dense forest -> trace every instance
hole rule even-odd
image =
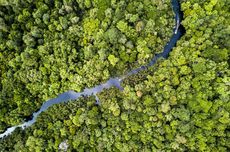
[[[40,107],[43,102],[67,90],[71,90],[80,91],[86,87],[91,87],[106,80],[111,76],[121,75],[131,69],[149,61],[156,52],[161,52],[164,46],[170,38],[174,23],[170,0],[164,3],[161,1],[152,2],[147,0],[143,3],[139,1],[128,2],[122,1],[99,0],[95,1],[49,1],[35,1],[37,2],[15,1],[2,3],[1,8],[1,42],[0,46],[1,52],[1,95],[0,130],[4,130],[6,126],[11,126],[22,122],[25,117],[30,115]]]
[[[55,105],[39,115],[35,124],[23,130],[18,129],[10,135],[0,140],[0,151],[14,151],[18,152],[35,151],[123,151],[147,151],[202,151],[225,152],[230,151],[230,78],[229,61],[230,39],[230,0],[180,0],[181,8],[184,18],[182,24],[186,31],[171,52],[168,58],[158,60],[156,64],[137,74],[126,78],[122,84],[124,91],[114,88],[108,89],[98,94],[101,104],[95,105],[95,97],[83,97],[78,100]],[[170,0],[51,0],[24,1],[16,0],[0,0],[0,91],[0,132],[4,132],[8,127],[20,124],[24,121],[46,101],[68,90],[81,91],[86,87],[92,87],[105,81],[112,77],[121,75],[132,69],[149,63],[156,53],[160,53],[169,40],[174,26],[174,16]]]

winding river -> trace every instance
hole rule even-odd
[[[44,103],[43,104],[39,110],[39,111],[33,113],[32,118],[32,119],[27,121],[20,125],[14,126],[7,129],[4,133],[0,134],[0,138],[6,137],[7,136],[11,134],[16,128],[20,128],[24,129],[30,126],[35,123],[37,118],[39,114],[46,110],[50,107],[55,104],[58,104],[63,102],[67,102],[71,100],[76,100],[80,97],[85,96],[89,96],[94,95],[96,99],[96,104],[100,104],[99,97],[98,99],[97,94],[101,92],[104,89],[108,89],[112,87],[116,87],[121,90],[124,90],[121,86],[121,82],[126,78],[139,72],[146,69],[150,66],[154,65],[156,63],[157,59],[163,57],[163,58],[167,58],[169,54],[169,53],[176,44],[177,40],[178,41],[185,31],[183,27],[183,26],[180,25],[183,18],[183,14],[180,9],[180,5],[179,0],[171,0],[172,6],[175,16],[175,26],[173,30],[173,34],[170,40],[166,45],[164,48],[163,52],[155,55],[155,57],[151,60],[149,64],[140,67],[129,72],[125,75],[121,76],[122,77],[111,78],[106,82],[102,84],[96,86],[92,88],[87,88],[82,91],[84,92],[76,92],[71,90],[58,95],[58,97],[49,100]]]

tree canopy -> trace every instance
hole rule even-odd
[[[181,151],[195,151],[226,152],[230,150],[230,94],[229,87],[230,83],[229,56],[230,45],[229,14],[230,0],[210,0],[206,1],[194,0],[188,1],[180,1],[184,17],[182,24],[186,31],[185,35],[179,40],[167,59],[159,60],[151,67],[137,74],[126,78],[122,83],[124,91],[114,88],[105,90],[97,95],[100,100],[100,105],[95,105],[95,96],[83,97],[76,101],[55,105],[39,115],[35,124],[25,130],[17,129],[12,135],[0,140],[0,150],[5,151],[60,151],[63,144],[68,145],[67,151]],[[34,1],[0,0],[0,81],[0,132],[4,131],[7,127],[19,124],[24,121],[48,99],[52,98],[67,90],[81,91],[86,87],[92,87],[112,77],[123,74],[130,69],[146,64],[153,58],[154,54],[161,52],[171,36],[174,23],[170,0],[161,1],[141,0],[71,0],[55,1],[42,0]]]

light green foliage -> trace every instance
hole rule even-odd
[[[116,64],[119,60],[119,58],[117,58],[113,55],[109,55],[108,58],[108,59],[113,66],[117,65]]]
[[[108,30],[107,30],[105,34],[106,39],[108,39],[108,41],[112,44],[116,44],[120,35],[117,29],[116,28],[112,28]]]
[[[156,7],[156,3],[151,4],[147,3],[148,7],[145,7],[145,3],[129,1],[125,2],[121,0],[80,0],[74,1],[70,0],[56,1],[33,1],[29,0],[21,2],[22,1],[11,1],[1,1],[0,6],[0,46],[1,78],[0,111],[3,111],[1,116],[0,125],[1,130],[7,127],[20,122],[27,116],[31,115],[32,112],[37,110],[44,101],[54,97],[58,94],[67,90],[82,91],[83,88],[95,86],[101,82],[108,80],[110,76],[122,75],[127,71],[143,63],[146,64],[151,58],[155,51],[144,51],[145,48],[151,49],[155,47],[162,49],[164,43],[156,42],[154,45],[146,46],[146,43],[141,46],[141,51],[137,51],[140,46],[137,41],[146,37],[145,30],[151,31],[144,26],[151,19],[144,15],[138,14],[145,11],[150,7]],[[155,39],[169,39],[173,25],[172,19],[164,29],[160,31],[160,25],[155,25],[156,29],[162,36],[156,36],[150,41],[155,41]],[[163,18],[173,18],[170,6],[165,6],[159,12],[167,12]],[[125,8],[135,2],[135,8],[130,12]],[[153,25],[159,16],[155,15],[155,19],[151,18]],[[23,112],[24,106],[28,108]],[[148,33],[149,37],[154,33]],[[139,63],[134,62],[138,59]],[[27,101],[33,101],[32,103]]]
[[[229,50],[229,9],[230,3],[226,0],[211,0],[205,1],[191,0],[189,1],[180,1],[184,15],[184,19],[182,23],[186,30],[185,35],[177,42],[168,59],[160,60],[152,67],[136,75],[126,78],[122,83],[124,91],[113,88],[98,94],[100,105],[95,105],[95,97],[83,97],[76,101],[55,105],[40,115],[34,125],[24,130],[17,129],[13,134],[0,141],[0,151],[57,151],[60,143],[67,140],[69,151],[189,151],[227,152],[230,148],[230,131]],[[173,24],[173,15],[170,0],[126,0],[73,0],[16,1],[12,0],[8,1],[0,0],[0,81],[0,131],[4,131],[8,126],[17,125],[39,108],[45,100],[49,99],[67,90],[81,91],[86,87],[94,86],[114,76],[122,74],[130,69],[146,63],[157,53],[161,52],[172,32]]]

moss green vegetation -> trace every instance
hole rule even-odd
[[[230,72],[229,68],[230,32],[229,28],[230,16],[229,12],[230,2],[226,0],[210,0],[206,1],[193,0],[180,2],[184,13],[184,19],[182,23],[186,30],[186,34],[178,41],[177,45],[172,51],[168,59],[158,61],[156,65],[143,72],[128,78],[123,82],[124,91],[122,92],[115,88],[104,91],[98,95],[101,102],[100,106],[95,105],[95,98],[82,98],[77,101],[53,106],[39,116],[37,122],[32,126],[23,131],[19,129],[11,135],[0,141],[0,149],[4,151],[57,151],[62,141],[67,141],[69,151],[162,151],[202,151],[225,152],[230,151]],[[34,109],[38,108],[44,99],[51,97],[63,90],[72,88],[81,90],[83,86],[90,86],[106,79],[111,75],[117,75],[138,64],[146,63],[156,52],[161,52],[171,33],[172,26],[170,2],[154,1],[140,1],[136,0],[131,2],[117,1],[76,1],[73,6],[70,1],[58,2],[46,6],[49,8],[53,7],[43,19],[47,17],[47,23],[34,15],[45,10],[45,2],[32,5],[28,12],[16,10],[20,8],[16,2],[2,6],[1,11],[9,12],[1,21],[2,32],[1,55],[1,89],[1,128],[21,122],[24,117],[31,114]],[[49,31],[46,26],[36,28],[48,32],[49,38],[35,38],[33,34],[40,35],[33,30],[28,30],[16,20],[17,13],[23,13],[22,18],[29,16],[26,20],[34,20],[31,24],[41,25],[46,24],[55,31]],[[64,23],[74,20],[74,29],[80,31],[71,33],[67,32],[71,26],[63,27]],[[78,16],[69,20],[68,15],[73,9]],[[43,9],[35,11],[36,6]],[[103,70],[107,71],[102,76]],[[55,38],[55,34],[61,36]],[[28,40],[26,35],[31,36]],[[52,23],[52,12],[54,18]],[[106,30],[102,28],[107,25]]]
[[[1,87],[0,98],[0,131],[3,131],[6,127],[21,123],[25,117],[30,115],[40,107],[43,102],[51,98],[55,97],[60,93],[70,90],[81,91],[86,87],[91,87],[109,79],[111,76],[115,76],[123,74],[133,68],[149,62],[156,52],[162,51],[163,47],[169,40],[173,26],[173,13],[171,10],[170,0],[163,2],[159,1],[153,2],[149,0],[141,1],[121,1],[123,0],[113,1],[97,0],[91,1],[79,0],[75,1],[67,0],[61,1],[57,0],[53,1],[48,0],[30,1],[23,1],[11,0],[9,1],[0,1],[0,61],[1,65],[0,70]],[[153,14],[152,12],[158,12]]]

